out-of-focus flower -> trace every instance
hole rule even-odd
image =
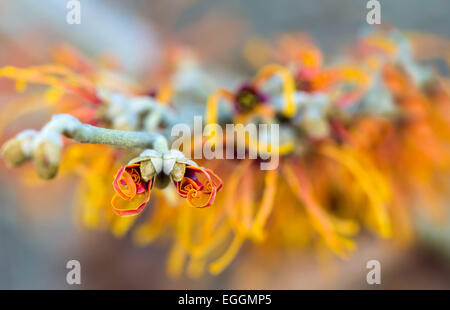
[[[255,86],[248,84],[243,84],[238,90],[235,95],[234,106],[237,113],[249,112],[256,108],[258,104],[263,104],[267,101],[267,96],[265,95],[259,90]]]
[[[270,99],[268,95],[263,92],[263,85],[271,79],[278,76],[282,82],[281,94],[283,98],[283,102],[280,113],[288,117],[292,117],[296,112],[296,107],[294,103],[295,83],[293,78],[288,70],[282,66],[273,64],[266,66],[260,70],[251,83],[245,83],[234,93],[224,89],[219,89],[212,93],[208,99],[206,113],[206,124],[214,124],[218,122],[218,108],[219,100],[223,98],[230,104],[234,119],[236,123],[245,123],[255,115],[262,114],[272,116],[275,111],[273,107],[264,103]]]

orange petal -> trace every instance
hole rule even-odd
[[[139,214],[145,207],[150,198],[151,192],[150,192],[152,181],[149,181],[147,190],[141,194],[137,194],[130,199],[123,199],[117,192],[113,197],[111,201],[112,206],[114,211],[119,215],[124,216],[129,216]]]

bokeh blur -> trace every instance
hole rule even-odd
[[[82,228],[73,218],[74,177],[43,183],[32,176],[23,179],[7,168],[2,160],[0,167],[0,289],[303,289],[450,289],[450,220],[443,218],[439,225],[431,224],[425,216],[414,219],[417,232],[414,243],[406,245],[363,234],[358,237],[358,250],[348,259],[318,260],[315,254],[295,251],[273,255],[252,251],[253,244],[246,245],[229,268],[217,276],[206,275],[199,279],[169,278],[164,269],[168,247],[162,242],[143,247],[135,247],[128,236],[117,238],[108,233]],[[189,47],[205,65],[219,70],[223,68],[238,75],[251,76],[256,69],[246,57],[245,49],[252,40],[269,40],[284,32],[304,32],[314,40],[330,61],[344,51],[355,38],[370,27],[366,22],[366,0],[278,0],[226,0],[127,0],[81,0],[82,20],[80,25],[66,24],[66,0],[0,0],[0,68],[7,65],[26,66],[48,63],[54,47],[63,44],[72,46],[94,61],[115,66],[134,80],[151,82],[146,75],[163,62],[165,46],[176,43]],[[450,37],[449,0],[381,0],[382,23],[409,32],[428,33],[446,40]],[[51,116],[48,111],[33,111],[8,122],[15,109],[1,111],[0,120],[1,142],[26,127],[39,127]],[[382,268],[382,285],[371,286],[366,283],[366,262],[372,259],[380,260]],[[66,262],[73,259],[79,260],[82,268],[82,284],[70,286],[66,282]],[[19,99],[11,81],[0,79],[0,107]],[[435,67],[448,78],[448,66],[436,61]]]

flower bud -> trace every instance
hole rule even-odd
[[[25,153],[22,147],[22,143],[20,139],[16,138],[14,138],[9,140],[2,146],[1,153],[5,159],[8,165],[13,166],[18,166],[20,165],[29,159],[29,156],[25,154]]]
[[[57,144],[47,140],[43,140],[34,148],[33,153],[33,161],[37,172],[40,177],[44,179],[50,179],[56,176],[58,169],[60,161],[61,146]]]

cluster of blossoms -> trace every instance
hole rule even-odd
[[[237,86],[235,91],[215,87],[220,83],[190,55],[174,59],[173,71],[160,77],[157,87],[150,90],[141,90],[67,50],[59,51],[58,64],[21,69],[10,67],[0,69],[0,75],[14,80],[18,89],[23,90],[27,82],[51,86],[43,95],[49,108],[66,114],[57,115],[39,131],[26,130],[4,143],[2,155],[14,167],[32,159],[39,175],[44,178],[54,177],[59,169],[64,173],[76,173],[81,175],[78,195],[81,221],[88,227],[110,229],[119,237],[131,230],[133,240],[139,245],[145,245],[168,233],[174,239],[167,266],[170,275],[179,275],[184,269],[192,277],[201,276],[205,270],[217,275],[230,264],[247,239],[268,248],[317,247],[327,249],[343,258],[356,248],[354,238],[362,226],[381,237],[411,241],[414,229],[411,219],[415,212],[426,207],[434,218],[441,218],[445,209],[440,203],[450,168],[450,95],[447,81],[414,60],[410,41],[396,30],[368,35],[359,39],[348,57],[325,67],[320,50],[306,38],[288,34],[270,44],[275,64],[265,65],[254,78]],[[171,127],[178,123],[190,123],[193,116],[205,113],[205,124],[280,124],[279,145],[264,145],[281,156],[279,168],[263,172],[259,168],[260,159],[201,160],[198,164],[177,149],[169,149]],[[247,150],[251,148],[262,149],[263,140],[256,141],[249,136],[241,142]],[[32,103],[26,102],[14,108],[17,116],[29,111]],[[215,148],[224,147],[228,142],[215,140]],[[146,218],[136,223],[138,212]],[[149,200],[152,187],[159,188]],[[89,145],[73,144],[71,140]],[[187,207],[183,201],[187,201],[193,208]]]
[[[120,215],[134,215],[140,213],[150,199],[150,191],[154,183],[159,187],[164,188],[168,182],[172,181],[181,197],[185,198],[194,206],[198,208],[202,208],[210,206],[213,202],[217,192],[222,188],[222,181],[211,170],[200,167],[194,162],[186,158],[180,151],[172,150],[163,154],[152,149],[150,149],[141,153],[139,157],[132,159],[127,165],[120,168],[115,178],[113,183],[116,193],[112,199],[112,208]],[[155,180],[158,175],[162,177]]]
[[[145,150],[138,157],[134,158],[126,165],[121,167],[114,178],[113,187],[116,193],[113,197],[111,203],[114,211],[121,216],[138,214],[143,210],[150,198],[150,192],[154,183],[159,188],[165,188],[170,182],[174,184],[180,196],[187,199],[192,206],[203,208],[211,205],[217,193],[222,187],[222,181],[211,170],[200,167],[193,161],[188,159],[179,150],[169,150],[166,139],[161,135],[142,132],[136,133],[106,129],[84,124],[74,117],[68,114],[57,114],[39,131],[29,129],[20,133],[14,138],[7,141],[3,147],[3,155],[11,166],[21,165],[28,160],[32,160],[39,176],[44,179],[50,179],[56,176],[60,164],[61,154],[63,144],[62,135],[83,143],[94,143],[109,144],[121,146],[136,146],[152,144],[154,148]]]

